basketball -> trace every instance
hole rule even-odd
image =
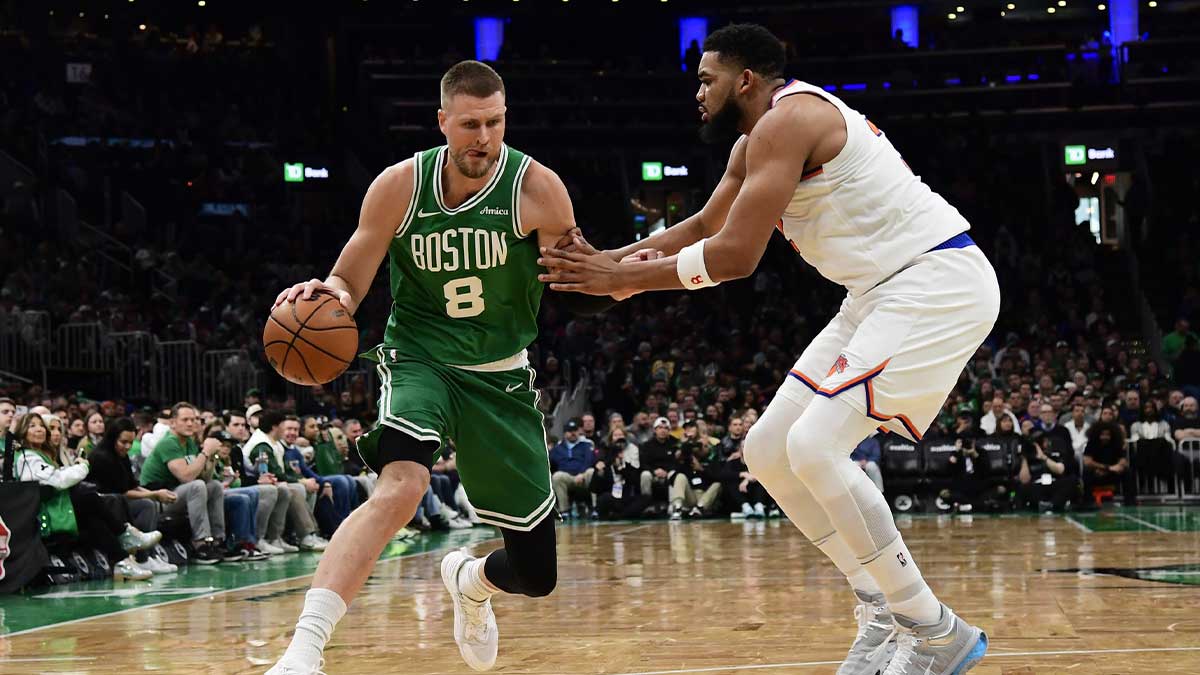
[[[307,300],[297,298],[295,302],[284,302],[274,309],[268,318],[263,334],[264,351],[269,364],[286,380],[301,385],[314,385],[328,383],[344,372],[356,356],[358,345],[358,328],[351,313],[330,293],[317,291]]]

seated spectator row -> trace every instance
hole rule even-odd
[[[362,465],[353,449],[363,425],[356,419],[330,421],[322,416],[299,417],[252,402],[245,410],[210,411],[182,401],[153,415],[111,416],[97,407],[71,425],[42,405],[17,414],[15,401],[0,397],[0,445],[4,479],[39,483],[41,538],[53,556],[45,576],[56,584],[107,569],[118,580],[141,580],[176,571],[178,565],[262,560],[272,555],[323,550],[342,522],[372,493],[377,476]],[[410,529],[398,533],[400,537],[416,536],[416,530],[468,528],[479,522],[458,478],[452,450],[434,469],[434,479]]]

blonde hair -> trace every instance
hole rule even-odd
[[[472,60],[465,60],[454,65],[445,73],[440,83],[441,108],[448,108],[450,99],[457,94],[462,94],[479,98],[485,98],[497,92],[504,94],[505,90],[503,80],[493,68],[483,62]]]

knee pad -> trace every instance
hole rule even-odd
[[[832,463],[841,464],[849,462],[849,455],[860,442],[874,431],[876,423],[840,400],[821,398],[811,404],[787,432],[787,455],[792,471],[803,480],[818,472],[825,472]]]
[[[557,582],[557,573],[555,564],[535,574],[525,574],[520,577],[520,586],[523,594],[530,597],[544,597],[549,595],[555,590]]]
[[[764,414],[750,430],[745,438],[743,446],[743,460],[751,473],[760,479],[765,476],[769,481],[772,475],[781,473],[786,475],[790,471],[787,450],[788,431],[805,410],[803,406],[783,397],[777,397]]]
[[[826,449],[831,447],[830,439],[815,433],[811,426],[798,421],[787,434],[786,441],[786,454],[789,466],[792,472],[801,479],[806,481],[822,470],[823,466],[830,462],[833,458],[831,453],[827,454]]]

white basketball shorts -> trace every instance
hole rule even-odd
[[[966,365],[995,325],[1000,303],[998,282],[990,262],[966,235],[960,235],[941,247],[919,256],[908,265],[861,296],[847,296],[837,314],[806,348],[778,392],[804,406],[812,395],[836,397],[880,423],[880,427],[918,441],[933,422]]]

